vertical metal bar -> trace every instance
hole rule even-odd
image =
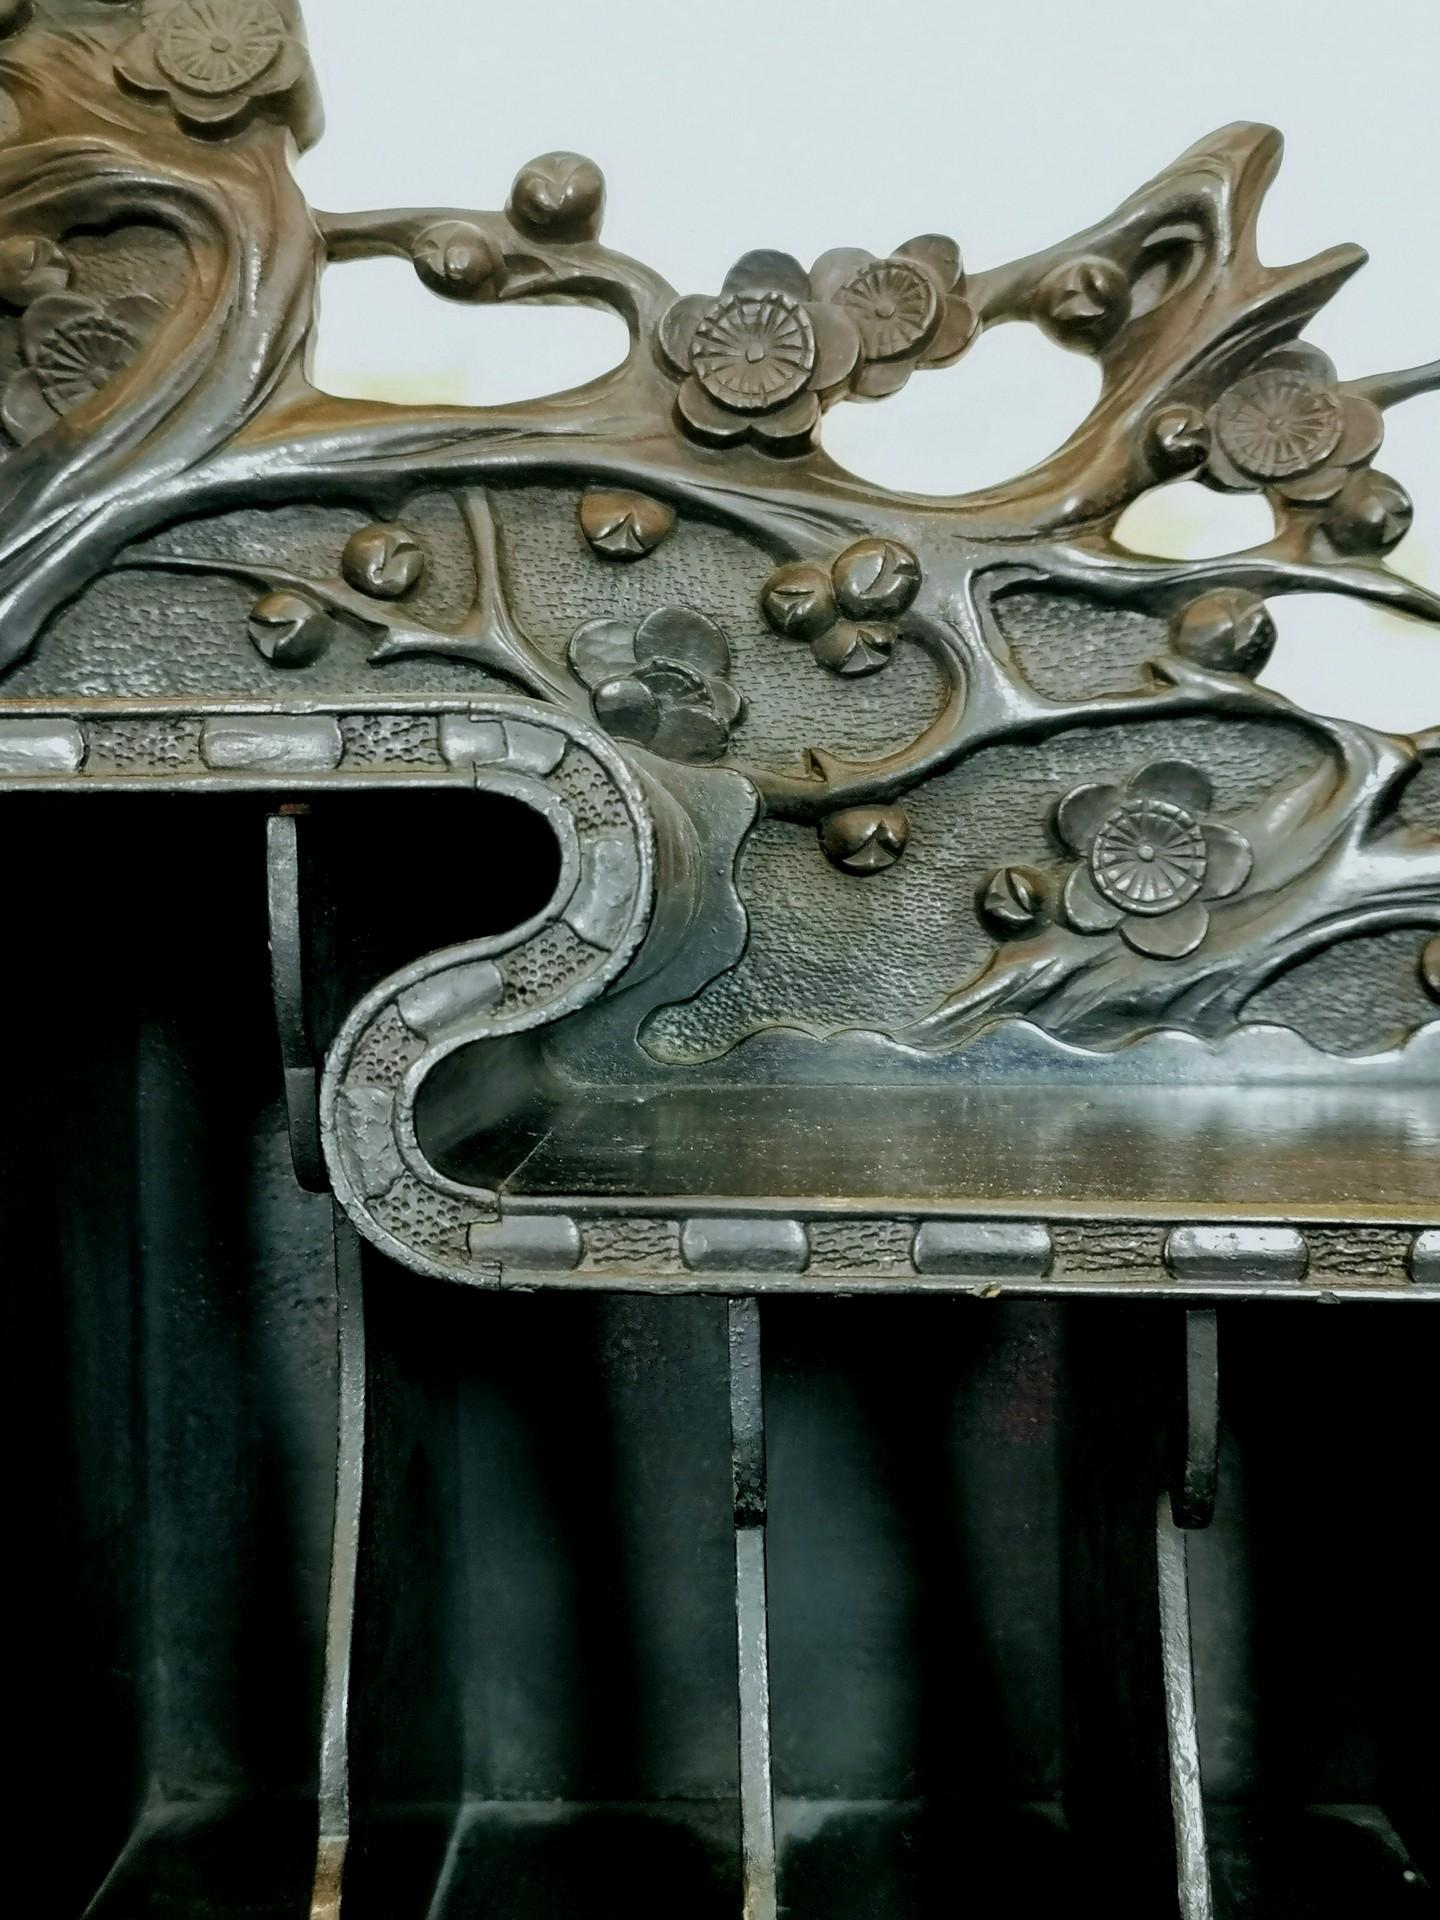
[[[749,1296],[728,1302],[729,1375],[734,1509],[739,1710],[739,1761],[743,1869],[743,1913],[746,1920],[776,1920],[778,1895],[771,1750],[766,1551],[766,1462],[759,1301]]]
[[[1169,1499],[1162,1496],[1158,1504],[1156,1547],[1157,1584],[1168,1754],[1181,1920],[1212,1920],[1214,1914],[1198,1743],[1191,1639],[1187,1537],[1172,1521]]]
[[[1175,1525],[1190,1530],[1206,1528],[1213,1516],[1218,1480],[1219,1447],[1218,1316],[1215,1308],[1192,1308],[1186,1311],[1183,1396],[1172,1508]]]
[[[339,1920],[350,1825],[348,1725],[355,1601],[364,1466],[366,1363],[360,1240],[354,1229],[338,1205],[333,1210],[333,1239],[338,1322],[339,1408],[336,1482],[323,1691],[319,1787],[319,1833],[310,1920]]]
[[[298,1183],[308,1192],[324,1192],[329,1188],[320,1141],[317,1065],[308,1016],[304,956],[305,945],[299,838],[296,812],[290,809],[267,819],[267,898],[272,990],[280,1045],[292,1158]]]

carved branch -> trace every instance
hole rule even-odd
[[[473,266],[468,280],[451,295],[479,305],[556,300],[604,306],[620,314],[638,342],[676,297],[675,291],[655,270],[592,241],[550,248],[518,232],[503,214],[465,209],[430,208],[381,210],[340,214],[317,212],[313,215],[330,260],[335,263],[389,257],[414,261],[421,243],[438,229],[453,227],[472,231],[495,258],[494,271],[483,273],[484,261]]]

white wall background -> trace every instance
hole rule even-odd
[[[1232,119],[1266,120],[1285,130],[1289,148],[1260,229],[1263,257],[1280,264],[1355,239],[1373,256],[1310,331],[1348,377],[1440,356],[1440,0],[1091,0],[768,0],[303,0],[328,109],[328,136],[301,168],[312,203],[333,209],[415,204],[500,207],[520,163],[557,146],[591,154],[609,178],[608,243],[650,261],[682,292],[714,290],[733,259],[758,244],[785,248],[807,262],[834,244],[886,249],[917,231],[951,231],[977,269],[1055,241],[1100,216],[1192,142]],[[571,310],[454,308],[425,294],[401,262],[337,268],[327,282],[319,377],[337,392],[488,402],[557,388],[613,365],[624,339],[612,317]],[[1095,370],[1024,328],[999,328],[952,371],[917,376],[900,396],[874,407],[840,406],[827,417],[826,442],[835,457],[878,481],[938,492],[984,484],[1044,457],[1084,414]],[[1440,632],[1322,596],[1278,602],[1281,645],[1266,679],[1310,705],[1398,729],[1440,723]],[[1440,394],[1394,411],[1380,464],[1415,495],[1418,522],[1393,563],[1440,588]],[[1265,536],[1256,500],[1226,501],[1192,487],[1155,497],[1126,526],[1131,542],[1158,552],[1218,551]]]

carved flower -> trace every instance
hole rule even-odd
[[[1383,415],[1369,399],[1342,391],[1328,357],[1300,342],[1276,350],[1223,393],[1211,411],[1212,442],[1205,477],[1222,490],[1239,491],[1267,488],[1296,503],[1331,501],[1341,492],[1352,470],[1369,464],[1383,439]]]
[[[965,296],[965,277],[957,243],[943,235],[924,235],[906,242],[888,257],[878,258],[861,249],[834,249],[817,259],[810,275],[816,294],[853,318],[860,334],[864,362],[851,387],[856,398],[879,398],[901,389],[915,368],[948,366],[962,355],[979,331],[979,318]]]
[[[1061,839],[1084,860],[1070,873],[1062,895],[1066,918],[1082,934],[1117,930],[1135,951],[1154,958],[1180,958],[1194,951],[1205,938],[1211,920],[1207,902],[1232,896],[1247,882],[1254,860],[1248,841],[1233,829],[1202,819],[1214,796],[1207,776],[1187,762],[1156,762],[1137,773],[1125,789],[1104,783],[1076,786],[1059,804],[1055,823]]]
[[[820,421],[821,401],[841,388],[853,372],[860,353],[860,335],[853,319],[836,307],[816,301],[810,278],[796,260],[783,253],[759,251],[745,255],[731,271],[718,299],[690,295],[675,302],[659,322],[659,347],[667,363],[685,377],[676,401],[682,424],[696,437],[712,445],[739,444],[749,438],[770,452],[785,453],[804,449]]]
[[[76,294],[45,294],[27,307],[19,326],[23,368],[12,377],[0,398],[0,420],[21,445],[52,429],[60,418],[91,399],[134,359],[163,312],[159,302],[145,295],[126,296],[105,304]]]
[[[786,563],[768,577],[761,595],[762,610],[771,629],[784,637],[807,640],[818,663],[841,675],[859,677],[883,669],[891,656],[896,635],[889,622],[909,608],[918,592],[923,574],[917,556],[901,542],[870,537],[855,543],[840,554],[829,570],[808,562]]]
[[[703,614],[681,607],[666,607],[653,612],[636,626],[618,619],[597,619],[581,625],[570,642],[569,661],[578,678],[591,690],[594,715],[609,732],[668,758],[690,761],[712,761],[724,753],[731,731],[743,715],[743,700],[730,682],[731,652],[724,630]]]
[[[319,115],[312,91],[308,60],[290,0],[148,0],[139,32],[121,46],[114,65],[120,78],[143,95],[167,97],[178,120],[192,131],[228,134],[246,123],[262,102],[276,102],[304,145],[319,133]]]

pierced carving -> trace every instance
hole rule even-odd
[[[0,492],[0,699],[132,694],[101,639],[169,579],[194,624],[182,666],[221,700],[272,685],[275,706],[309,689],[529,703],[622,744],[657,804],[683,813],[709,851],[708,923],[653,1005],[691,1009],[704,1058],[788,1024],[820,1037],[863,1019],[912,1055],[961,1051],[999,1018],[1028,1020],[1065,1044],[1115,1048],[1163,1026],[1223,1041],[1259,992],[1342,941],[1413,936],[1421,984],[1434,995],[1440,886],[1437,816],[1406,801],[1436,779],[1440,727],[1404,737],[1312,714],[1256,683],[1276,642],[1271,606],[1281,594],[1335,594],[1436,623],[1440,600],[1387,562],[1413,518],[1405,487],[1376,468],[1388,409],[1440,386],[1440,363],[1345,377],[1302,335],[1363,259],[1347,246],[1281,269],[1258,263],[1255,224],[1281,148],[1269,128],[1234,126],[1200,144],[1090,229],[1010,265],[966,272],[956,242],[932,232],[885,253],[841,245],[805,267],[787,253],[749,252],[714,293],[686,296],[601,242],[605,180],[585,157],[551,152],[522,167],[501,210],[443,207],[320,215],[303,202],[290,163],[320,124],[300,21],[291,0],[150,0],[145,7],[83,5],[84,32],[59,31],[69,0],[34,8],[0,4],[0,327],[10,335]],[[428,289],[469,305],[566,300],[610,307],[630,337],[622,364],[576,391],[488,408],[395,405],[323,394],[307,372],[320,269],[382,255],[408,261]],[[830,462],[818,440],[826,407],[893,394],[913,373],[954,363],[985,327],[1024,320],[1101,365],[1095,411],[1048,462],[978,494],[924,498],[865,484]],[[1182,474],[1267,499],[1275,534],[1247,550],[1189,562],[1130,552],[1115,531],[1136,498]],[[765,930],[767,898],[831,943],[823,892],[861,879],[877,971],[869,1006],[808,1005]],[[923,994],[903,944],[920,916],[928,929]],[[743,849],[731,840],[739,791],[762,823]],[[1408,1029],[1427,1017],[1407,961]],[[103,247],[124,232],[123,270]]]

